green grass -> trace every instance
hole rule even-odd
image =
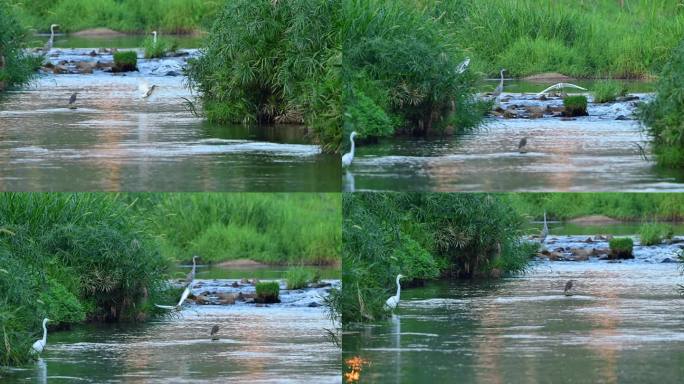
[[[660,244],[665,239],[672,236],[671,230],[668,226],[660,224],[654,223],[649,223],[641,226],[639,230],[640,239],[640,243],[647,246]]]
[[[563,103],[565,108],[564,113],[565,116],[587,116],[587,97],[581,95],[579,96],[567,96],[563,99]]]
[[[377,320],[387,315],[383,308],[384,302],[395,288],[395,276],[400,273],[407,277],[403,280],[404,286],[442,277],[461,278],[496,276],[523,272],[537,248],[520,242],[524,219],[507,205],[502,197],[483,194],[452,194],[430,193],[408,194],[372,193],[344,194],[343,201],[344,222],[343,227],[343,290],[335,301],[334,313],[341,314],[344,323]]]
[[[425,0],[412,3],[431,10],[434,17],[452,29],[455,36],[453,43],[461,47],[473,57],[473,68],[495,77],[501,68],[508,68],[510,76],[521,77],[544,72],[558,72],[575,77],[598,78],[609,76],[616,78],[637,78],[657,74],[663,67],[671,50],[676,47],[684,33],[684,8],[677,2],[665,0],[637,0],[625,1],[625,8],[620,7],[620,1],[594,0],[513,0],[457,1]]]
[[[224,2],[223,0],[60,0],[33,0],[29,1],[19,0],[11,0],[19,9],[23,24],[41,31],[49,31],[49,26],[53,23],[60,24],[62,32],[72,32],[90,28],[103,27],[126,32],[147,32],[154,30],[166,33],[188,33],[208,29],[217,12]]]
[[[0,365],[18,365],[30,361],[29,344],[39,336],[42,317],[51,318],[50,327],[65,327],[83,321],[140,321],[158,312],[152,304],[161,295],[166,286],[167,261],[159,253],[155,240],[145,232],[141,219],[130,212],[125,204],[114,194],[59,194],[5,193],[0,200],[0,328]]]
[[[260,282],[256,284],[256,296],[255,301],[259,303],[275,303],[279,302],[279,282]]]
[[[147,37],[143,42],[144,56],[146,59],[155,58],[161,58],[165,56],[168,52],[172,52],[178,49],[174,45],[171,40],[160,37],[158,38],[155,44],[153,37]]]
[[[291,290],[305,288],[307,287],[309,282],[312,280],[313,276],[311,276],[310,271],[304,268],[299,267],[295,267],[289,269],[286,273],[285,280],[286,278],[287,289]]]
[[[610,257],[613,258],[633,258],[633,240],[630,238],[624,237],[626,238],[614,238],[609,241],[609,244],[611,252]]]
[[[684,168],[684,97],[682,97],[682,90],[684,86],[684,40],[673,53],[669,62],[664,68],[657,86],[657,95],[655,100],[647,104],[642,104],[639,113],[640,120],[645,124],[647,133],[652,137],[656,159],[659,165],[669,168]]]
[[[137,53],[134,51],[120,51],[114,53],[113,57],[114,61],[113,72],[128,72],[137,70]]]
[[[127,199],[140,214],[148,218],[149,231],[157,236],[163,255],[177,261],[189,261],[194,254],[199,255],[204,263],[214,263],[239,259],[249,259],[268,264],[291,265],[338,265],[341,242],[341,204],[339,194],[231,193],[221,193],[137,194],[126,194]]]
[[[509,200],[509,205],[516,211],[535,220],[541,220],[544,210],[551,217],[557,220],[568,220],[580,217],[594,215],[604,215],[618,220],[629,221],[655,220],[662,221],[684,221],[684,195],[675,193],[513,193],[501,195]]]
[[[618,82],[608,80],[599,82],[593,87],[594,100],[592,100],[596,103],[604,103],[613,102],[618,98],[616,97],[624,96],[627,92],[624,86]]]

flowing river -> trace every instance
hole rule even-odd
[[[339,364],[341,351],[328,338],[328,330],[334,328],[323,306],[312,306],[312,301],[320,305],[331,286],[339,289],[339,280],[326,278],[339,275],[339,271],[324,269],[318,271],[328,287],[289,291],[281,284],[280,303],[262,306],[240,302],[230,305],[199,304],[187,302],[181,311],[162,319],[135,325],[113,324],[82,325],[68,331],[49,332],[48,345],[38,362],[22,368],[11,368],[4,378],[14,382],[48,383],[177,383],[182,382],[205,383],[298,383],[302,382],[341,383]],[[255,277],[260,276],[282,276],[282,270],[269,268],[223,270],[219,268],[206,269],[200,266],[193,295],[201,295],[205,292],[253,292],[253,287],[243,283],[239,289],[232,286],[240,281],[227,276]],[[219,325],[219,340],[211,341],[210,330],[215,325]]]
[[[628,87],[638,99],[605,104],[589,104],[587,117],[564,119],[546,114],[540,118],[487,118],[481,128],[454,136],[424,138],[402,137],[382,139],[378,144],[357,144],[355,162],[343,175],[343,188],[347,191],[370,191],[374,190],[395,191],[551,191],[684,191],[684,172],[662,170],[656,166],[648,143],[649,139],[638,122],[633,120],[636,103],[651,99],[648,84],[629,83]],[[546,109],[562,107],[562,100],[556,97],[542,102],[532,92],[538,92],[546,86],[525,82],[507,82],[506,92],[500,100],[503,110],[519,111],[527,107]],[[517,149],[521,138],[528,138],[524,153]],[[579,82],[590,90],[593,82]]]
[[[635,241],[635,259],[613,262],[592,258],[588,261],[535,261],[524,275],[496,280],[434,282],[422,288],[402,290],[400,307],[393,318],[375,324],[354,327],[346,331],[343,340],[344,368],[348,382],[398,383],[411,382],[506,383],[522,382],[531,383],[557,382],[562,383],[680,383],[684,372],[684,298],[678,291],[678,284],[684,284],[680,264],[671,262],[684,243],[643,248]],[[586,243],[587,235],[598,234],[592,230],[581,236],[551,236],[553,243],[547,247],[608,247],[605,241]],[[573,296],[565,296],[563,292],[566,281],[574,280]]]
[[[64,74],[42,73],[33,83],[21,90],[9,92],[0,102],[0,190],[107,191],[340,191],[339,156],[323,154],[303,126],[222,126],[209,123],[191,113],[187,100],[195,100],[182,73],[188,60],[201,54],[197,49],[180,49],[180,56],[148,60],[142,58],[143,52],[138,50],[138,72],[113,74],[96,67],[91,75],[78,69],[97,63],[112,63],[112,53],[97,47],[140,46],[140,38],[94,39],[73,38],[57,41],[56,46],[70,47],[74,44],[93,48],[54,48],[48,56],[50,64],[67,70]],[[150,98],[144,100],[138,86],[146,82],[158,86]],[[78,92],[75,110],[69,108],[68,101],[73,92]],[[180,39],[179,44],[198,45],[196,40]]]

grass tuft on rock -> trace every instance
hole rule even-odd
[[[598,103],[603,103],[614,102],[618,97],[626,95],[627,90],[620,82],[607,80],[596,83],[593,90],[594,96],[593,102]]]
[[[634,258],[633,253],[633,240],[628,237],[616,237],[609,241],[610,252],[609,259],[629,259]]]
[[[586,96],[579,95],[577,96],[568,96],[563,99],[564,109],[563,115],[567,117],[588,116],[587,107],[588,104]]]
[[[657,245],[661,243],[667,238],[672,237],[672,233],[671,228],[665,225],[654,223],[649,223],[641,226],[639,230],[640,240],[641,245],[645,245],[648,246],[653,245]]]
[[[255,302],[260,303],[279,303],[279,290],[280,290],[278,282],[260,282],[256,284],[256,295]]]
[[[285,277],[288,290],[292,290],[306,288],[308,284],[312,279],[310,271],[304,268],[300,267],[293,267],[288,270]]]
[[[115,52],[113,56],[114,60],[114,65],[112,68],[112,72],[129,72],[138,70],[137,65],[137,53],[134,51],[122,51],[118,52]]]

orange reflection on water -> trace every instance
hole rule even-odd
[[[346,360],[345,362],[347,366],[350,371],[344,373],[345,381],[348,383],[352,383],[360,381],[360,376],[363,366],[369,364],[369,361],[357,356],[351,358]]]

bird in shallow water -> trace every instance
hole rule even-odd
[[[77,108],[75,104],[77,97],[78,92],[74,92],[70,97],[69,102],[69,108],[71,109],[75,109]]]
[[[212,341],[216,341],[219,340],[218,334],[219,330],[219,325],[214,325],[211,330],[211,332],[210,334],[212,338],[211,339]]]
[[[518,151],[519,149],[520,153],[524,153],[526,152],[525,149],[524,149],[527,143],[527,137],[523,137],[519,142],[518,147]]]
[[[400,283],[400,279],[404,277],[403,275],[399,274],[396,277],[396,282],[397,288],[396,295],[392,296],[386,300],[385,307],[384,305],[385,310],[392,311],[394,311],[398,305],[400,300],[400,289],[401,291]]]
[[[342,156],[342,165],[345,169],[346,168],[350,166],[354,158],[355,145],[354,138],[357,134],[355,131],[350,134],[349,141],[350,139],[351,148],[350,152],[346,153]]]
[[[47,330],[46,325],[48,321],[51,321],[47,318],[44,318],[42,323],[43,331],[43,335],[42,339],[35,341],[31,348],[31,353],[34,354],[41,354],[44,349],[46,345],[47,341]]]
[[[571,291],[573,287],[573,282],[572,280],[568,280],[565,285],[564,292],[565,295],[568,296],[572,295]]]

